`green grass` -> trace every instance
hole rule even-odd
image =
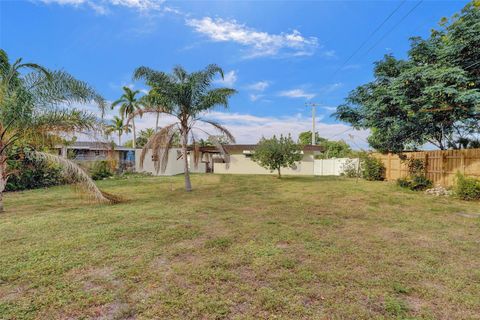
[[[338,178],[309,178],[291,177],[280,180],[270,176],[235,176],[193,175],[194,192],[184,193],[182,177],[164,178],[139,178],[103,181],[99,183],[106,191],[125,196],[129,202],[113,206],[91,204],[68,187],[5,194],[6,213],[0,215],[0,319],[222,319],[440,319],[480,319],[480,218],[462,216],[457,213],[480,213],[480,203],[464,202],[449,198],[437,198],[402,190],[391,183],[358,181]]]

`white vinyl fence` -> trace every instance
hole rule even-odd
[[[325,176],[338,176],[342,174],[344,170],[346,164],[356,166],[359,159],[341,158],[333,158],[331,159],[324,159],[314,160],[314,175]]]

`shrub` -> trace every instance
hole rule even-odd
[[[31,158],[26,155],[27,149],[17,148],[12,148],[11,152],[12,152],[7,163],[9,171],[15,173],[8,178],[5,191],[18,191],[52,186],[66,183],[66,181],[62,174],[62,170],[60,166],[43,160]]]
[[[110,164],[106,161],[102,160],[103,161],[97,161],[95,162],[90,170],[90,172],[92,179],[96,180],[100,180],[109,177],[113,175],[113,171],[111,168]]]
[[[372,181],[381,181],[385,179],[385,168],[381,160],[368,155],[362,157],[361,162],[361,169],[362,177],[367,180]]]
[[[465,176],[461,174],[457,174],[456,184],[455,189],[455,194],[460,198],[464,200],[480,200],[480,179],[470,178]]]
[[[401,178],[397,180],[397,183],[400,187],[407,188],[414,191],[422,191],[429,188],[433,185],[432,181],[428,179],[425,175],[425,161],[421,159],[406,159],[409,175],[407,178]]]
[[[353,178],[360,177],[360,173],[357,166],[357,162],[356,159],[349,159],[343,164],[342,168],[342,172],[341,175],[343,175],[349,178]]]

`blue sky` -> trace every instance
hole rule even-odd
[[[224,123],[235,135],[239,143],[254,143],[263,135],[290,133],[294,136],[311,128],[310,109],[304,106],[306,102],[319,102],[317,128],[322,136],[335,139],[343,138],[355,147],[366,147],[367,132],[355,132],[346,125],[330,117],[334,107],[341,103],[350,90],[372,79],[372,64],[388,52],[398,57],[404,57],[408,48],[408,38],[412,36],[427,36],[443,16],[449,16],[461,10],[467,1],[376,1],[165,1],[143,0],[1,0],[0,5],[0,47],[6,50],[12,60],[22,56],[25,60],[39,63],[52,69],[63,69],[88,82],[109,100],[114,100],[121,95],[121,86],[126,85],[145,90],[145,85],[131,81],[132,70],[141,65],[169,72],[174,65],[179,64],[192,71],[203,68],[211,62],[220,65],[226,72],[225,80],[217,84],[233,87],[240,92],[231,100],[229,111],[218,109],[209,116]],[[395,13],[350,61],[345,61],[395,8]],[[154,122],[153,116],[139,120],[139,128],[152,127]],[[166,123],[171,119],[163,119],[161,123]]]

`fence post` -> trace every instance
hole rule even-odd
[[[428,177],[428,154],[426,151],[424,154],[424,171],[425,177]]]
[[[442,185],[444,186],[446,185],[445,176],[445,158],[444,151],[442,150],[440,151],[441,159],[441,177]]]
[[[391,180],[391,153],[388,153],[387,170],[387,180]]]
[[[461,166],[462,174],[465,175],[465,151],[463,150],[461,150]]]

